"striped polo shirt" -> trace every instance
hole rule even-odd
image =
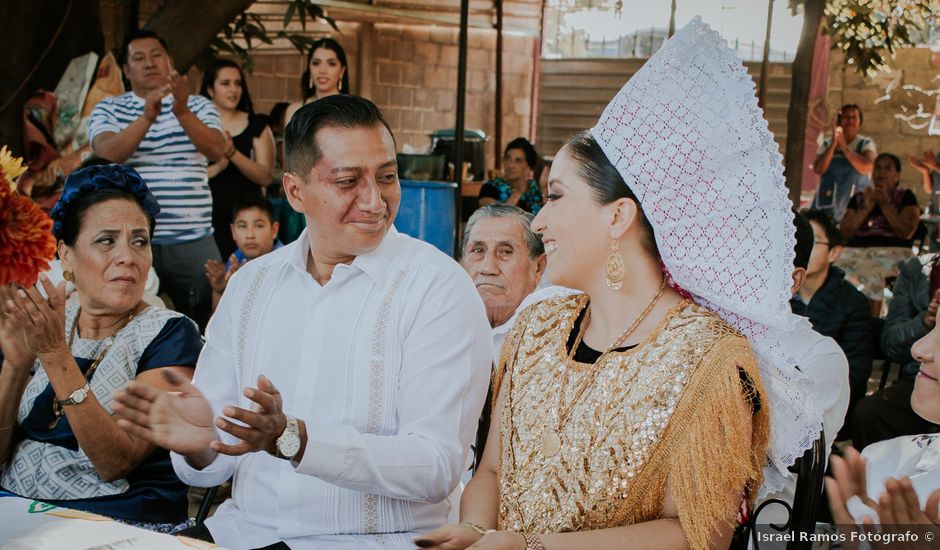
[[[161,209],[153,236],[153,245],[172,245],[199,239],[212,234],[212,201],[207,176],[208,159],[196,149],[172,112],[173,96],[169,95],[163,99],[161,113],[150,127],[138,148],[125,164],[137,170],[156,198]],[[89,142],[93,143],[97,136],[106,132],[119,132],[143,115],[145,100],[130,91],[122,95],[103,99],[94,109],[89,118]],[[188,107],[207,127],[222,131],[219,113],[211,101],[201,96],[191,95],[188,100]]]

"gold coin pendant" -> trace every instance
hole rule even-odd
[[[561,440],[558,434],[553,431],[546,431],[542,437],[542,454],[546,457],[552,457],[558,454],[561,448]]]

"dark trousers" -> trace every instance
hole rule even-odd
[[[205,274],[205,262],[210,259],[221,261],[221,257],[214,239],[211,234],[200,239],[172,245],[152,245],[153,265],[160,279],[160,291],[166,293],[172,301],[173,309],[193,319],[203,332],[211,314],[212,291]]]
[[[175,534],[177,535],[212,543],[215,543],[210,531],[208,529],[204,524],[198,524],[194,526],[183,530]],[[290,547],[282,541],[255,550],[290,550]]]
[[[914,379],[902,379],[893,385],[859,401],[850,417],[853,446],[860,451],[869,444],[905,435],[912,435],[938,432],[938,426],[918,416],[913,410],[910,403],[914,385]]]

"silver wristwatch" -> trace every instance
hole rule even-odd
[[[297,455],[301,447],[299,424],[298,419],[288,416],[285,429],[276,441],[277,457],[291,460]]]
[[[80,404],[85,400],[90,392],[90,387],[88,381],[81,387],[72,392],[66,399],[57,401],[58,405],[61,407]]]

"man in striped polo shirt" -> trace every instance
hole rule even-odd
[[[128,35],[122,47],[124,73],[131,86],[131,92],[102,100],[94,109],[89,120],[89,140],[96,155],[115,163],[127,164],[139,172],[157,199],[161,208],[153,236],[153,263],[161,282],[161,290],[169,296],[177,310],[191,317],[204,329],[211,310],[211,290],[203,273],[205,262],[210,259],[222,260],[213,238],[211,220],[212,202],[207,177],[207,165],[233,153],[234,145],[227,150],[219,115],[211,101],[199,95],[189,95],[188,79],[175,71],[164,40],[151,31],[135,31]]]

